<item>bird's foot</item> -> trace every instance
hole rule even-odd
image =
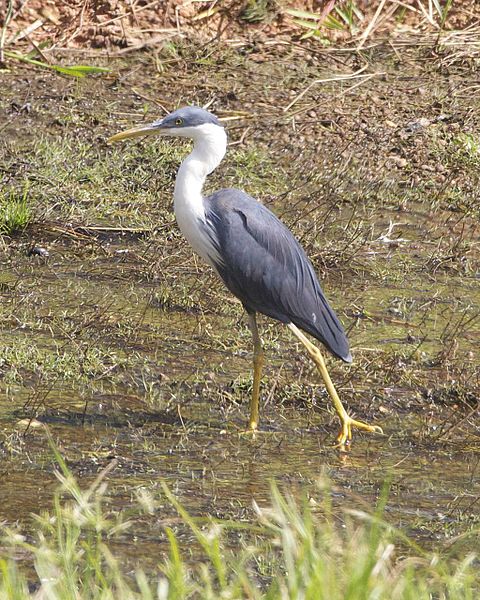
[[[341,417],[341,429],[337,437],[337,442],[334,446],[343,449],[350,444],[352,437],[352,428],[355,428],[370,432],[374,432],[383,434],[383,431],[381,427],[376,425],[370,425],[361,421],[357,421],[346,415],[345,417]]]
[[[247,429],[245,429],[238,432],[238,435],[243,436],[250,436],[252,440],[256,438],[257,430]]]
[[[256,439],[257,433],[261,436],[270,435],[275,435],[280,432],[276,429],[267,429],[263,428],[258,430],[258,423],[254,421],[250,421],[247,428],[242,430],[238,432],[239,435],[246,436],[251,436],[251,439]]]
[[[253,440],[255,437],[256,432],[257,434],[258,428],[258,424],[256,421],[250,420],[246,429],[240,431],[239,434],[242,435],[251,435]]]
[[[248,429],[244,429],[240,431],[239,430],[238,435],[242,438],[247,438],[252,440],[256,440],[257,438],[258,430]]]

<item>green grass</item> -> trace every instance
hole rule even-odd
[[[453,139],[454,148],[456,149],[457,159],[466,161],[474,167],[478,168],[480,165],[480,138],[470,133],[463,132],[456,135]]]
[[[215,599],[224,598],[329,600],[380,599],[468,600],[478,597],[479,589],[475,555],[462,548],[463,539],[441,552],[424,551],[398,530],[391,527],[382,517],[385,494],[374,513],[360,510],[342,514],[334,513],[331,502],[332,492],[328,481],[323,480],[310,498],[299,503],[272,484],[271,507],[261,508],[254,503],[256,520],[251,523],[192,517],[177,500],[166,484],[162,484],[163,496],[157,497],[143,488],[137,495],[137,508],[125,520],[121,513],[107,508],[107,476],[116,463],[111,463],[87,489],[82,489],[58,452],[54,450],[59,470],[56,474],[61,483],[54,496],[52,510],[34,517],[29,532],[1,526],[0,541],[3,556],[0,560],[0,598],[19,600],[39,596],[52,599],[130,599],[135,598],[180,600],[190,598]],[[189,531],[198,557],[192,565],[173,529],[165,525],[164,534],[168,556],[158,559],[158,572],[130,571],[115,555],[115,541],[124,536],[135,519],[159,519],[173,509],[178,513],[183,524]],[[228,535],[236,535],[241,542],[239,551],[232,552],[227,542]]]
[[[352,35],[356,34],[359,30],[359,26],[364,20],[364,16],[354,1],[348,0],[349,1],[337,3],[340,6],[332,6],[325,12],[315,13],[303,10],[291,9],[289,8],[284,11],[293,18],[293,23],[301,28],[307,29],[307,33],[302,36],[303,39],[313,36],[321,39],[325,37],[325,30],[332,29],[330,30],[348,31]]]
[[[27,375],[36,377],[44,381],[58,378],[62,381],[73,381],[78,385],[92,380],[113,365],[121,370],[127,359],[107,347],[98,347],[88,344],[83,345],[77,344],[72,347],[66,344],[53,344],[49,345],[47,339],[41,338],[39,344],[18,335],[14,344],[2,346],[0,350],[0,364],[3,368],[3,381],[8,384],[22,383]]]
[[[24,190],[21,194],[13,190],[0,195],[0,235],[11,235],[26,228],[32,219],[32,213],[29,202],[28,188],[24,188]]]
[[[0,200],[0,207],[8,210],[8,223],[3,227],[0,219],[0,232],[6,233],[22,227],[30,217],[30,203],[38,220],[136,227],[149,230],[173,223],[173,199],[174,177],[181,162],[188,153],[190,146],[184,143],[157,140],[145,142],[120,144],[110,147],[98,142],[80,138],[67,132],[62,136],[40,135],[29,148],[11,152],[9,158],[0,159],[0,171],[11,172],[17,168],[19,159],[26,162],[25,177],[28,186],[30,201],[26,192],[21,198],[12,193]],[[244,188],[250,193],[261,196],[279,194],[285,190],[288,180],[286,173],[275,165],[274,157],[259,149],[247,146],[246,148],[233,148],[219,173],[208,180],[206,191],[228,186]],[[66,129],[86,125],[86,116],[66,113],[58,115],[58,120]],[[113,123],[111,133],[123,127]]]
[[[57,65],[34,59],[30,54],[24,55],[17,53],[18,52],[5,51],[5,57],[27,63],[32,66],[40,67],[44,69],[49,69],[63,75],[67,75],[73,77],[82,78],[89,75],[95,75],[108,73],[111,71],[107,68],[88,65]]]
[[[251,23],[255,23],[265,21],[269,15],[270,10],[272,8],[270,0],[248,0],[246,5],[241,14],[241,19],[247,22]]]

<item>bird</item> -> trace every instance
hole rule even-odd
[[[187,106],[178,109],[153,122],[119,132],[108,139],[109,144],[135,137],[157,135],[193,139],[193,149],[179,167],[174,186],[174,213],[180,230],[195,252],[210,265],[231,293],[239,299],[245,309],[253,339],[253,381],[247,432],[256,433],[259,423],[259,405],[261,376],[264,363],[264,354],[256,317],[260,313],[285,324],[299,340],[318,369],[340,421],[340,428],[336,445],[343,448],[351,443],[353,429],[382,433],[381,427],[353,419],[343,405],[328,372],[321,350],[308,338],[307,334],[319,341],[331,354],[347,363],[352,363],[352,358],[344,328],[328,302],[319,282],[314,269],[303,248],[285,224],[269,209],[242,190],[231,188],[221,189],[208,196],[201,194],[207,176],[216,169],[224,157],[227,147],[227,135],[223,125],[215,114],[198,106]]]

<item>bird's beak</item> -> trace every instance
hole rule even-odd
[[[127,139],[144,136],[162,133],[161,121],[152,123],[138,127],[132,128],[118,133],[108,138],[107,143],[112,143]]]

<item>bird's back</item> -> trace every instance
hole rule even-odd
[[[215,267],[230,291],[239,298],[248,311],[257,311],[286,323],[291,322],[321,341],[332,353],[347,362],[351,361],[347,338],[338,318],[328,303],[319,283],[313,268],[303,249],[286,226],[269,210],[244,192],[234,189],[223,189],[204,199],[206,220],[205,231],[215,246],[221,261],[215,260]]]

